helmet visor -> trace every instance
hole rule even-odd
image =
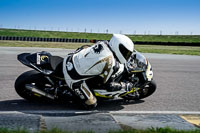
[[[129,59],[133,52],[133,51],[128,50],[123,44],[119,44],[119,49],[124,58],[127,60]]]

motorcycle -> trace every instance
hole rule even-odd
[[[17,59],[23,64],[33,69],[35,69],[23,73],[16,79],[15,84],[15,89],[19,96],[27,100],[32,101],[38,100],[42,101],[46,100],[61,101],[77,101],[76,95],[67,85],[64,78],[63,71],[63,58],[58,56],[54,56],[47,52],[43,51],[42,52],[30,53],[23,53],[18,55]],[[134,69],[130,70],[130,72],[125,71],[115,78],[115,82],[124,82],[128,81],[133,84],[133,88],[129,92],[121,91],[116,91],[110,92],[105,89],[101,89],[102,85],[99,81],[100,81],[100,76],[95,77],[87,80],[86,82],[89,87],[94,95],[99,99],[116,99],[135,100],[139,100],[147,97],[151,95],[155,92],[156,88],[156,84],[153,78],[153,73],[152,68],[149,61],[139,52],[135,50],[135,54],[132,55],[129,60],[129,64],[131,67],[134,63]]]

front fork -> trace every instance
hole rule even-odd
[[[144,80],[145,83],[144,84],[139,86],[140,87],[135,87],[137,86],[135,85],[139,83],[135,83],[136,81],[132,81],[134,82],[135,84],[131,91],[127,92],[123,94],[119,95],[119,97],[125,97],[123,96],[130,94],[128,95],[132,94],[134,96],[139,97],[139,95],[140,95],[138,91],[141,90],[153,80],[153,73],[152,68],[150,63],[148,62],[147,68],[145,72],[142,73]]]

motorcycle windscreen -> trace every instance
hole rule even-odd
[[[147,65],[147,60],[146,59],[141,53],[137,52],[136,53],[136,57],[137,67],[141,69],[146,69]]]

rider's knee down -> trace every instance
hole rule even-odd
[[[80,87],[85,95],[87,100],[85,102],[86,105],[96,105],[97,101],[96,97],[94,96],[90,90],[84,80]]]
[[[82,100],[86,107],[87,106],[92,106],[96,107],[97,103],[97,99],[96,98],[90,90],[85,82],[86,81],[82,81],[75,83],[73,86],[73,87],[78,89],[74,89],[75,92],[77,96],[79,96]]]

